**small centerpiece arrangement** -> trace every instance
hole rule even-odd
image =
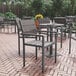
[[[35,17],[35,23],[37,30],[39,28],[39,24],[38,19],[43,19],[43,15],[41,14],[37,14]]]

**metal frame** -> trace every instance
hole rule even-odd
[[[44,36],[39,34],[40,35],[36,34],[33,34],[29,33],[31,34],[25,33],[24,32],[22,28],[21,20],[19,18],[19,22],[18,20],[19,24],[17,22],[17,28],[18,26],[19,25],[21,27],[19,28],[18,29],[18,49],[19,51],[18,52],[20,56],[20,37],[23,41],[23,68],[25,65],[25,53],[26,49],[25,51],[25,45],[30,46],[36,47],[35,48],[36,60],[37,58],[37,50],[38,52],[37,47],[41,47],[42,49],[42,74],[44,71],[44,64],[45,66],[44,57],[44,49],[48,47],[53,45],[54,43],[55,45],[55,62],[56,64],[57,56],[57,33],[55,31],[55,42],[49,45],[45,46]],[[37,40],[43,44],[41,45],[37,44],[39,45],[35,44],[36,45],[26,43],[25,40],[25,38],[29,37],[27,38],[31,37],[30,36],[34,38],[35,38],[36,42]],[[42,41],[37,39],[38,38],[42,38]],[[52,33],[54,32],[49,32]],[[21,30],[21,34],[20,32]],[[38,32],[39,32],[39,31],[38,30]],[[50,43],[51,43],[51,42],[50,41]]]
[[[60,37],[61,35],[61,42],[60,46],[62,49],[62,42],[63,32],[64,32],[65,40],[66,38],[66,33],[64,31],[66,30],[66,18],[64,17],[54,17],[54,20],[53,20],[55,23],[64,24],[64,26],[59,26],[57,27],[57,31],[60,30],[61,30]],[[59,29],[59,27],[60,27],[60,28]]]
[[[76,32],[72,32],[74,30],[76,30],[76,29],[72,29],[70,26],[69,35],[69,55],[71,52],[71,39],[75,40],[76,42],[76,37],[72,37],[72,33],[74,34],[75,33],[76,35]]]

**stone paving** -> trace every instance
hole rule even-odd
[[[23,63],[22,54],[22,43],[21,46],[21,54],[19,57],[18,53],[17,34],[12,34],[8,33],[10,34],[5,33],[4,35],[4,33],[0,33],[0,76],[76,76],[76,49],[75,45],[76,47],[76,43],[73,39],[72,42],[72,50],[71,54],[68,54],[68,37],[65,41],[64,39],[63,46],[63,48],[60,48],[59,45],[59,40],[58,43],[58,51],[56,51],[62,55],[60,56],[58,56],[57,59],[57,63],[54,63],[54,58],[52,57],[53,58],[49,58],[45,57],[45,70],[44,74],[42,74],[41,69],[41,50],[38,51],[38,58],[39,59],[35,60],[35,52],[33,47],[26,47],[26,66],[24,68],[22,67]]]

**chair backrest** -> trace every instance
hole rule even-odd
[[[29,20],[27,19],[32,19],[32,17],[30,16],[23,16],[22,19]]]
[[[31,20],[20,20],[20,26],[23,26],[21,27],[23,32],[28,33],[37,33],[37,31],[34,20],[30,19]]]
[[[66,21],[65,17],[54,17],[54,21],[55,23],[64,24],[66,23]]]
[[[76,22],[76,16],[66,16],[66,21],[69,22]]]
[[[75,16],[73,21],[76,23],[76,16]]]
[[[44,18],[42,19],[38,19],[39,23],[50,23],[50,18]]]

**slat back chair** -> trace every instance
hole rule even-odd
[[[66,21],[65,17],[54,17],[54,19],[55,23],[64,24],[66,23]]]
[[[73,27],[75,22],[76,22],[76,16],[66,16],[66,23],[67,23],[69,30],[71,26],[72,27]]]
[[[44,48],[46,48],[53,45],[53,44],[55,44],[55,62],[56,62],[56,51],[57,51],[57,43],[56,43],[56,37],[55,37],[55,42],[52,41],[52,42],[44,41],[44,36],[43,35],[39,35],[37,34],[37,30],[36,27],[35,28],[34,21],[33,20],[25,20],[23,21],[23,20],[16,19],[16,22],[17,22],[17,27],[18,27],[18,34],[19,34],[19,32],[21,32],[20,35],[22,35],[22,37],[21,37],[23,41],[23,68],[25,66],[25,52],[26,50],[25,50],[25,45],[27,45],[27,46],[34,46],[36,51],[35,51],[35,54],[36,54],[36,59],[37,59],[37,52],[38,50],[37,50],[37,47],[41,47],[42,48],[42,72],[44,72],[44,65],[46,64],[44,63]],[[29,36],[34,36],[34,40],[27,41],[26,43],[25,38],[29,37]],[[38,40],[37,37],[41,37],[41,40]],[[20,36],[18,35],[20,39]],[[21,47],[19,46],[19,47]],[[56,35],[55,35],[56,36]]]
[[[25,21],[27,20],[22,20],[22,25],[27,25],[27,26],[21,26],[20,23],[21,19],[17,18],[16,17],[16,21],[18,32],[18,53],[20,56],[20,38],[22,38],[24,36],[21,34],[26,33],[30,33],[28,32],[29,28],[28,30],[29,26],[31,30],[32,28],[32,26],[28,25],[29,22],[29,21],[29,20],[28,19],[26,23]],[[37,33],[37,31],[34,31],[34,33]],[[30,23],[31,21],[30,25],[32,22],[31,20]],[[30,32],[33,33],[33,31]],[[33,23],[33,24],[34,24],[35,23]]]
[[[50,18],[45,18],[41,19],[38,19],[39,24],[40,24],[50,23]],[[43,28],[43,27],[42,26],[42,28]]]
[[[73,27],[75,30],[74,29],[75,33],[75,37],[76,35],[76,17],[75,15],[73,22],[74,20],[74,26]]]
[[[42,19],[38,19],[39,23],[50,23],[50,18],[44,18]]]
[[[39,25],[39,30],[45,29],[49,30],[49,28],[46,28],[43,26],[39,24],[45,24],[50,23],[50,18],[44,18],[42,19],[38,19]],[[49,32],[47,31],[45,32],[43,32],[43,34],[47,34],[47,42],[48,40]]]
[[[56,23],[60,24],[64,24],[64,26],[65,27],[61,26],[56,27],[58,32],[58,30],[62,31],[59,33],[61,37],[61,44],[60,45],[62,49],[62,39],[63,33],[64,31],[64,35],[66,39],[66,21],[65,17],[54,17],[54,20],[52,20]]]
[[[64,17],[54,17],[53,23],[54,22],[60,24],[64,24],[64,27],[66,27],[66,18]],[[59,27],[59,26],[58,25],[58,27]],[[61,27],[61,26],[60,25],[60,27]]]
[[[70,31],[69,35],[70,33],[69,38],[69,55],[71,52],[71,47],[72,45],[71,40],[75,40],[76,42],[76,35],[75,37],[76,33],[76,28],[72,28],[70,27],[69,33]]]
[[[73,21],[76,22],[76,16],[74,16]]]
[[[76,16],[66,16],[66,19],[67,23],[71,22],[75,22],[74,21],[76,17]]]
[[[72,21],[68,22],[70,23],[69,32],[70,36],[69,34],[69,55],[71,52],[71,47],[72,45],[71,40],[75,40],[76,41],[76,16],[68,16],[68,18]],[[75,24],[73,24],[74,22]]]
[[[42,19],[38,19],[38,22],[39,22],[39,30],[42,30],[43,29],[43,30],[46,29],[45,32],[41,33],[47,35],[47,41],[51,40],[52,41],[53,38],[53,33],[51,34],[51,36],[50,36],[50,32],[49,31],[55,32],[53,31],[53,27],[51,27],[51,25],[50,25],[50,27],[48,26],[48,24],[52,24],[52,20],[51,21],[49,17],[46,17]],[[50,47],[50,50],[52,50],[52,46]],[[44,24],[44,25],[40,25],[40,24]],[[45,26],[47,26],[46,28]],[[47,50],[48,50],[48,47]],[[50,28],[51,27],[51,29]],[[46,25],[45,24],[46,24]],[[39,32],[40,33],[40,32]],[[50,37],[50,38],[49,37]]]
[[[66,22],[68,26],[69,29],[70,27],[71,26],[72,28],[72,25],[69,24],[72,24],[74,21],[74,17],[72,16],[66,16]]]
[[[39,24],[44,24],[50,23],[50,18],[45,18],[41,19],[38,19]],[[46,28],[44,27],[40,25],[39,25],[40,29]]]
[[[66,16],[66,22],[68,26],[68,28],[69,30],[71,26],[72,30],[72,34],[74,31],[75,35],[76,35],[75,31],[76,32],[75,28],[76,30],[76,16]],[[73,29],[74,29],[74,30],[73,31]],[[69,32],[69,31],[68,30],[68,32]]]

